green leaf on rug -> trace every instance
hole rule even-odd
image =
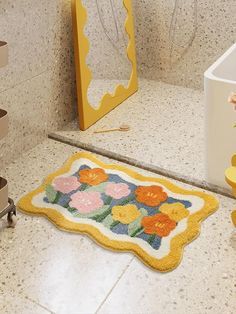
[[[73,208],[72,208],[68,206],[67,209],[69,212],[73,214],[73,213],[77,212],[77,209]]]
[[[137,232],[140,228],[141,230],[141,219],[140,217],[134,221],[133,222],[129,224],[128,229],[128,235],[132,237],[138,234]]]
[[[79,190],[82,191],[83,191],[87,190],[88,184],[83,184],[81,185]]]
[[[110,229],[112,225],[114,222],[114,221],[111,214],[109,214],[102,222],[103,225],[109,229]]]
[[[143,232],[143,228],[141,224],[142,219],[143,217],[148,215],[148,213],[146,209],[142,208],[139,210],[141,214],[136,220],[129,224],[128,229],[128,235],[132,237],[136,236],[141,233]]]
[[[144,208],[140,208],[139,210],[141,213],[142,219],[143,217],[148,215],[148,211]]]
[[[106,206],[102,207],[107,209],[105,210],[101,213],[100,213],[97,215],[92,218],[98,222],[102,222],[107,216],[111,214],[111,209],[109,205],[104,205]]]
[[[148,243],[152,246],[155,240],[156,236],[155,234],[151,235],[150,234],[148,241]]]
[[[105,201],[105,205],[110,205],[111,204],[113,199],[112,198],[111,196],[108,196]]]
[[[100,185],[90,187],[86,189],[86,192],[90,191],[101,192],[101,193],[105,191],[106,185],[107,187],[108,182],[106,182],[99,184]]]
[[[55,202],[57,199],[59,195],[59,192],[55,190],[53,186],[51,185],[47,185],[45,190],[47,198],[50,203],[55,203]]]
[[[131,202],[135,200],[135,197],[136,196],[132,195],[122,201],[119,205],[122,206],[126,205],[130,203],[133,203]]]

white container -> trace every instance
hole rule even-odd
[[[221,57],[206,71],[204,75],[206,110],[206,118],[205,122],[206,134],[206,173],[208,182],[215,185],[228,188],[228,186],[225,182],[224,172],[231,164],[231,158],[236,152],[236,128],[233,127],[236,123],[236,106],[229,103],[228,99],[232,92],[236,93],[236,44],[235,44]]]

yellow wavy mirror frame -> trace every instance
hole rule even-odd
[[[138,90],[137,68],[136,61],[135,41],[132,6],[132,0],[124,0],[123,3],[127,11],[127,18],[125,24],[125,28],[129,38],[129,41],[127,49],[127,55],[132,65],[132,70],[129,84],[127,88],[121,85],[118,85],[115,90],[114,95],[108,94],[110,93],[105,94],[101,100],[100,105],[98,109],[93,108],[89,103],[87,95],[88,88],[92,79],[92,74],[86,63],[86,58],[89,51],[89,42],[84,33],[84,28],[86,24],[87,17],[87,13],[82,3],[82,0],[72,0],[73,34],[74,32],[75,61],[77,86],[79,121],[80,130],[85,130],[133,94]]]
[[[231,186],[233,195],[236,199],[236,156],[235,154],[232,158],[232,167],[228,168],[225,172],[225,178],[227,183]],[[235,227],[236,227],[236,209],[232,211],[231,215],[232,221]]]

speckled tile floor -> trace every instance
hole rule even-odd
[[[98,152],[112,158],[127,162],[132,162],[133,165],[145,166],[149,168],[155,169],[158,173],[176,178],[201,187],[207,187],[205,172],[204,137],[204,96],[202,91],[170,85],[161,82],[139,79],[139,91],[134,95],[107,115],[86,131],[79,131],[78,126],[76,121],[72,122],[63,130],[50,134],[51,138],[83,148]],[[95,129],[119,127],[122,123],[129,124],[132,129],[128,132],[119,132],[99,134],[94,134]]]
[[[175,271],[165,274],[157,273],[146,267],[131,254],[110,252],[98,246],[86,236],[59,231],[45,218],[18,214],[18,222],[15,229],[1,229],[0,234],[0,313],[9,314],[53,313],[60,314],[90,314],[94,313],[105,314],[159,314],[163,313],[174,314],[190,313],[195,314],[232,314],[236,312],[236,244],[233,238],[233,228],[230,221],[230,211],[235,205],[235,200],[219,195],[220,209],[203,223],[201,234],[196,240],[186,247],[181,265]],[[8,177],[11,195],[16,201],[23,194],[38,186],[46,175],[58,168],[73,153],[79,149],[51,140],[46,140],[35,148],[25,153],[17,160],[9,165],[1,174]],[[190,188],[192,187],[178,182],[179,185]],[[99,157],[104,161],[111,162],[107,158]],[[148,174],[143,169],[138,171]]]

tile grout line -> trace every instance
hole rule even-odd
[[[51,314],[57,314],[46,307],[39,303],[33,299],[29,297],[26,295],[25,294],[25,298],[31,302],[42,308]]]
[[[0,94],[6,92],[27,82],[28,81],[32,80],[37,77],[51,70],[49,69],[47,69],[37,74],[22,81],[3,90],[1,92],[0,90]]]
[[[113,291],[117,285],[120,281],[123,276],[126,272],[135,258],[135,256],[133,256],[131,260],[122,272],[118,278],[115,283],[109,291],[105,298],[104,299],[98,307],[94,314],[98,314],[98,313],[104,304],[110,296]]]
[[[187,177],[181,176],[174,172],[166,172],[168,171],[159,167],[151,165],[152,164],[143,163],[133,158],[128,158],[122,155],[117,153],[113,153],[105,149],[98,148],[93,145],[89,144],[85,144],[81,142],[74,142],[60,135],[54,133],[48,134],[48,138],[56,141],[62,143],[75,147],[109,158],[141,169],[172,179],[204,190],[209,191],[213,193],[222,195],[232,199],[235,199],[231,193],[227,190],[213,185],[203,181],[190,179],[190,181]]]

